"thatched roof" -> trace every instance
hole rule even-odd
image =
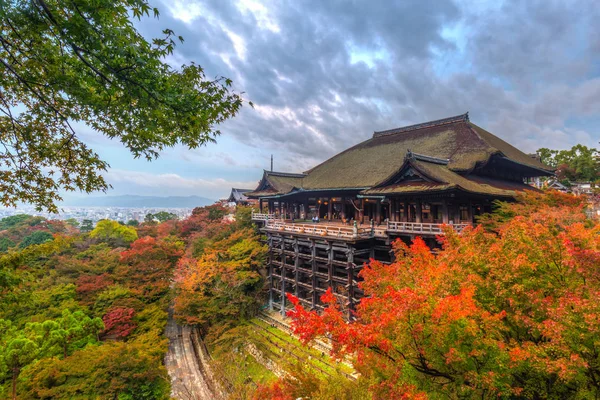
[[[307,175],[303,174],[298,174],[270,171],[264,170],[262,178],[258,186],[254,191],[245,193],[245,195],[253,198],[271,196],[284,194],[289,192],[296,188],[302,188],[302,179]]]
[[[381,185],[394,177],[405,164],[405,156],[413,151],[421,154],[420,167],[424,170],[428,170],[431,176],[438,176],[438,182],[431,182],[420,186],[413,183],[402,189],[396,186],[395,192],[441,190],[456,187],[466,190],[500,195],[507,191],[489,182],[477,183],[469,175],[492,159],[502,159],[504,164],[519,168],[523,177],[552,175],[552,169],[485,130],[470,122],[468,114],[463,114],[455,117],[374,133],[373,137],[338,154],[301,175],[293,173],[294,178],[271,188],[264,184],[265,176],[256,191],[250,194],[254,197],[260,196],[258,192],[263,192],[266,197],[265,189],[274,195],[288,193],[293,190],[308,191],[315,191],[337,189],[370,189],[368,193],[385,190]],[[392,187],[387,187],[385,193],[391,193]],[[267,177],[269,182],[273,181],[272,177]],[[444,160],[442,164],[434,160]]]

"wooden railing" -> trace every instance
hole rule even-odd
[[[252,220],[257,221],[263,221],[272,220],[276,219],[276,218],[275,214],[271,213],[272,214],[266,213],[258,213],[252,212],[252,217],[251,215]]]
[[[317,236],[333,237],[338,238],[351,240],[352,239],[365,238],[372,237],[374,234],[370,227],[355,227],[332,225],[328,225],[320,223],[309,224],[293,223],[287,223],[282,221],[270,219],[266,221],[265,228],[271,230],[281,231],[293,233]]]
[[[404,222],[390,221],[380,226],[356,226],[334,225],[323,223],[316,223],[310,224],[286,222],[270,216],[260,220],[265,221],[264,228],[269,230],[316,236],[330,237],[348,240],[362,239],[375,237],[384,238],[390,233],[404,233],[422,235],[444,235],[442,228],[444,224],[438,223],[426,223]],[[460,232],[466,227],[471,224],[446,224],[454,228],[458,232]],[[268,214],[253,214],[262,216]]]
[[[442,228],[445,224],[436,223],[422,223],[410,222],[388,221],[387,224],[387,231],[393,233],[397,232],[402,233],[426,234],[443,235],[444,233]],[[465,227],[470,226],[470,224],[446,224],[446,225],[454,228],[457,232],[461,232]]]

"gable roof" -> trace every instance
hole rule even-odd
[[[252,189],[248,189],[232,188],[230,195],[227,200],[229,202],[233,202],[248,201],[248,197],[244,194],[252,191]]]
[[[482,176],[472,175],[463,176],[449,169],[446,165],[421,159],[412,158],[407,160],[401,170],[405,170],[409,168],[414,169],[423,180],[418,181],[410,180],[407,181],[399,180],[395,182],[385,182],[380,185],[364,191],[361,194],[368,195],[407,194],[421,192],[431,192],[447,190],[458,190],[471,193],[490,195],[502,197],[514,196],[515,191],[532,190],[533,188],[526,184],[518,182],[499,180]]]
[[[288,193],[295,188],[302,188],[302,179],[306,176],[305,174],[287,173],[263,170],[263,176],[257,187],[254,191],[248,192],[244,195],[254,197],[259,197],[270,196]]]
[[[374,133],[372,137],[336,155],[302,174],[294,174],[294,181],[273,190],[271,195],[287,193],[293,188],[309,191],[336,189],[376,188],[399,172],[405,162],[405,155],[415,151],[424,160],[415,160],[432,164],[441,165],[427,160],[444,160],[444,165],[435,173],[445,175],[445,185],[463,178],[477,168],[483,166],[493,157],[502,159],[512,165],[518,165],[526,169],[529,176],[539,176],[552,175],[552,169],[485,130],[470,122],[468,113],[452,117]],[[435,166],[422,167],[434,170]]]

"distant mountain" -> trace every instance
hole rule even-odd
[[[215,200],[210,199],[198,196],[170,196],[166,197],[150,196],[128,195],[122,195],[120,196],[113,196],[91,197],[68,200],[64,202],[64,206],[93,207],[107,207],[156,208],[192,208],[214,204]]]

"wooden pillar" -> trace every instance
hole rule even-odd
[[[448,224],[449,220],[448,207],[447,201],[444,197],[442,207],[442,221],[444,224]]]
[[[333,281],[333,246],[331,242],[327,242],[328,244],[327,248],[328,260],[327,267],[328,265],[328,283],[330,287]]]
[[[409,205],[408,201],[405,200],[403,204],[404,210],[403,222],[408,222],[409,218]]]
[[[380,224],[382,219],[381,212],[381,204],[382,200],[378,199],[376,202],[375,219],[376,224]]]
[[[468,221],[469,223],[473,223],[474,222],[473,217],[473,207],[472,202],[470,199],[468,202]]]
[[[272,246],[273,244],[272,237],[269,233],[268,235],[269,249],[268,254],[269,276],[269,311],[273,311],[273,291],[274,283],[273,270],[273,266],[272,262],[273,256]]]
[[[328,221],[331,221],[333,214],[333,206],[332,199],[330,198],[328,199],[327,210],[327,217]]]
[[[347,264],[348,276],[347,280],[348,288],[348,302],[349,306],[348,311],[348,319],[351,320],[351,312],[354,307],[354,265],[353,263],[354,249],[351,245],[348,250],[347,259]]]
[[[261,199],[259,199],[259,212],[262,213],[263,213],[263,200]]]
[[[317,303],[318,293],[316,289],[317,287],[317,280],[316,273],[317,269],[316,264],[316,245],[314,240],[311,240],[311,265],[312,271],[311,275],[312,285],[312,305],[313,309],[315,308]]]
[[[454,209],[455,213],[455,217],[454,222],[457,223],[461,223],[461,217],[460,206],[460,202],[457,202]]]
[[[285,286],[286,268],[286,264],[285,245],[285,241],[284,237],[281,237],[281,247],[282,253],[281,261],[282,259],[281,266],[281,309],[280,311],[282,316],[285,316],[285,301],[286,297],[285,292],[286,284]]]
[[[360,199],[360,209],[358,215],[359,216],[358,221],[359,219],[359,224],[362,224],[364,219],[364,199]]]
[[[346,199],[345,197],[341,197],[341,217],[344,221],[346,218]]]
[[[417,199],[416,202],[416,223],[421,223],[422,221],[422,207],[420,199]]]
[[[304,201],[303,205],[303,209],[304,215],[303,219],[308,219],[309,206],[308,203],[308,198]]]
[[[298,239],[297,236],[294,240],[294,261],[295,277],[294,275],[295,283],[295,296],[299,298],[299,290],[298,286],[299,278],[299,272],[298,270],[300,262],[299,252]]]

